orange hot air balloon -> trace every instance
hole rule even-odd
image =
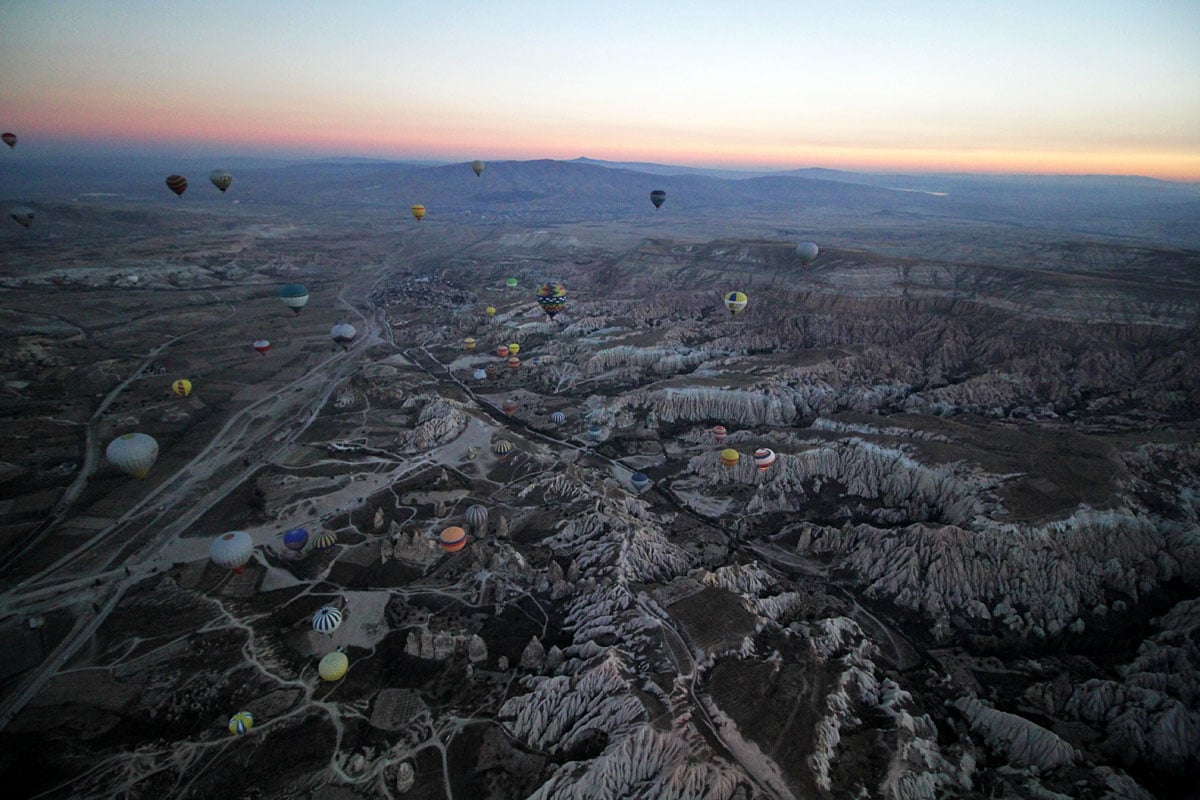
[[[177,195],[181,197],[188,187],[188,182],[182,175],[171,175],[166,178],[165,182],[168,188]]]
[[[505,345],[501,345],[496,348],[496,352],[497,356],[502,357],[507,357],[510,352],[509,348]]]
[[[516,356],[511,356],[506,360],[507,366],[511,369],[518,369],[521,363],[520,359]]]
[[[467,538],[465,530],[457,526],[451,526],[442,530],[439,536],[440,547],[446,552],[451,553],[459,552],[465,547]]]

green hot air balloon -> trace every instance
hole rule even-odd
[[[307,303],[309,299],[309,294],[308,290],[304,285],[298,284],[286,284],[279,289],[278,295],[282,303],[293,311],[294,314],[299,314],[301,310]]]

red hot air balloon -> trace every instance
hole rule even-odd
[[[187,179],[179,175],[171,175],[166,178],[165,182],[168,188],[177,195],[181,197],[186,190],[188,185]]]
[[[253,349],[262,355],[265,355],[270,348],[270,341],[263,339],[257,340],[253,343]]]
[[[710,429],[717,445],[719,445],[723,443],[727,435],[727,430],[725,426],[721,425],[717,425]]]
[[[518,405],[515,399],[510,399],[503,404],[502,407],[503,412],[507,415],[512,415],[518,409]]]

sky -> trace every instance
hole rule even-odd
[[[833,168],[869,171],[1133,174],[1200,181],[1200,0],[916,0],[816,2],[509,0],[260,1],[2,0],[0,15],[0,128],[18,133],[21,148],[43,154],[149,150],[204,155],[304,156],[447,160],[587,157],[730,168]]]

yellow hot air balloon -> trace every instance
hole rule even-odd
[[[509,343],[508,348],[510,355],[517,355],[520,349],[520,345],[517,343]]]
[[[412,215],[416,220],[420,221],[426,216],[426,210],[424,206],[419,204],[414,204],[411,208]]]
[[[722,450],[720,456],[722,464],[727,467],[732,467],[737,465],[740,459],[739,452],[731,448]]]
[[[746,295],[739,291],[734,291],[726,294],[724,299],[727,309],[735,316],[743,311],[748,303],[748,299]]]
[[[192,383],[187,379],[180,379],[173,382],[172,387],[172,391],[174,394],[185,398],[189,396],[192,390]]]
[[[484,171],[485,166],[483,161],[479,160],[472,161],[471,167],[477,176],[481,176],[482,171]]]
[[[471,351],[475,349],[477,342],[473,337],[465,337],[463,341],[463,349],[467,351]]]
[[[485,310],[485,314],[489,317],[494,317],[498,310],[493,306],[488,306]]]
[[[335,651],[324,656],[320,661],[318,667],[319,676],[323,680],[329,682],[333,682],[341,679],[346,674],[349,664],[348,658],[343,652]]]

